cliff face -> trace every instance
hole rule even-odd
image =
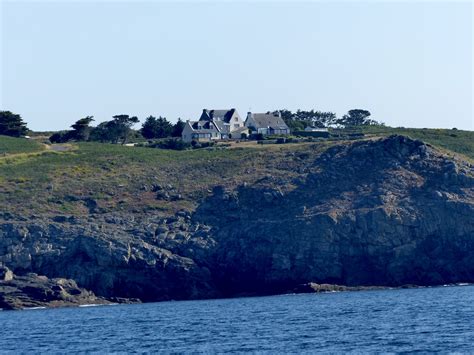
[[[73,220],[65,222],[32,221],[3,223],[2,227],[0,260],[18,275],[32,272],[50,277],[63,277],[74,280],[81,286],[93,291],[100,296],[110,297],[139,298],[143,301],[152,301],[174,299],[189,299],[216,296],[216,291],[210,286],[211,278],[209,270],[196,264],[194,260],[160,247],[155,236],[156,229],[161,228],[150,220],[137,222],[116,217],[110,220],[97,219]],[[169,231],[172,227],[170,223],[164,225]]]
[[[214,227],[218,246],[215,258],[218,283],[230,294],[241,291],[277,292],[290,289],[292,285],[312,281],[350,285],[400,285],[409,283],[423,285],[448,283],[474,280],[474,189],[473,166],[448,159],[422,143],[397,136],[382,140],[334,147],[319,157],[310,168],[305,180],[289,193],[283,194],[277,188],[253,186],[232,191],[216,190],[215,194],[200,206],[194,218]],[[221,211],[216,216],[212,211]]]
[[[409,284],[430,285],[457,282],[474,282],[474,167],[466,162],[451,158],[424,144],[401,136],[336,146],[319,155],[306,152],[289,156],[295,165],[298,177],[284,178],[267,175],[231,190],[219,185],[191,211],[179,211],[175,216],[121,214],[111,215],[92,214],[85,217],[28,218],[22,221],[6,215],[0,225],[0,261],[18,275],[33,272],[50,277],[62,277],[75,280],[78,285],[106,297],[137,297],[144,301],[197,298],[286,292],[303,283],[313,282],[349,285],[398,285]]]

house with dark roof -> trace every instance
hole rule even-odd
[[[224,134],[231,135],[235,131],[245,126],[244,122],[241,118],[236,109],[232,108],[231,109],[219,110],[214,110],[203,109],[200,119],[200,121],[209,121],[213,122],[218,126],[220,131]]]
[[[204,109],[198,121],[187,121],[182,133],[182,138],[184,142],[199,141],[206,141],[227,139],[234,138],[241,138],[242,134],[247,134],[248,130],[245,126],[244,122],[241,118],[236,110],[232,108],[233,109],[221,110],[212,110]]]
[[[245,122],[245,126],[249,128],[253,134],[274,135],[285,135],[290,134],[290,130],[282,118],[280,112],[254,113],[248,112],[247,117]]]
[[[186,142],[197,141],[209,141],[222,139],[222,136],[217,126],[211,121],[191,121],[187,120],[182,132],[182,140]]]

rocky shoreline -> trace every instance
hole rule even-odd
[[[84,216],[20,216],[0,213],[0,302],[7,309],[42,306],[62,306],[116,302],[147,302],[277,294],[292,292],[326,292],[419,285],[424,286],[474,282],[474,166],[469,162],[450,157],[423,142],[400,136],[393,136],[383,139],[359,141],[332,147],[322,153],[308,151],[292,154],[297,177],[265,175],[234,188],[218,184],[199,200],[188,201],[195,207],[179,210],[173,215],[127,212],[103,213],[93,208]],[[162,187],[153,189],[159,200],[164,191]]]
[[[91,304],[108,304],[112,303],[104,298],[95,296],[94,293],[78,287],[75,281],[68,279],[58,278],[50,279],[45,276],[41,276],[33,273],[29,273],[23,276],[16,276],[8,269],[4,267],[0,269],[0,309],[7,310],[14,310],[31,308],[54,307],[75,306]]]
[[[0,267],[0,311],[70,307],[102,306],[106,305],[127,304],[134,304],[141,303],[141,299],[113,297],[107,298],[97,296],[92,292],[79,287],[74,280],[58,278],[50,279],[45,276],[29,273],[23,276],[16,276],[8,268]],[[416,285],[404,285],[395,287],[383,286],[349,286],[330,284],[320,284],[309,282],[309,283],[298,285],[295,289],[280,293],[283,294],[300,294],[346,292],[373,291],[403,289],[415,289],[437,287],[472,286],[474,283],[466,283],[443,285],[424,286]],[[241,294],[233,297],[257,297],[263,295],[257,294]]]

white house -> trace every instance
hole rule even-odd
[[[199,141],[208,141],[235,138],[241,138],[242,134],[248,132],[243,121],[236,110],[232,108],[228,110],[212,110],[204,109],[198,121],[187,121],[182,133],[182,138],[184,142]]]
[[[282,135],[290,134],[290,130],[282,118],[280,112],[254,113],[248,112],[245,124],[254,134],[273,135],[277,135],[284,134]]]

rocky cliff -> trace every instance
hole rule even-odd
[[[227,297],[244,294],[270,294],[291,291],[303,284],[322,283],[352,286],[398,286],[406,284],[429,285],[460,282],[474,282],[474,166],[465,161],[451,157],[424,143],[401,136],[392,136],[382,139],[361,141],[333,146],[322,153],[311,149],[286,155],[292,170],[292,174],[264,175],[231,188],[218,184],[189,208],[172,215],[126,213],[90,213],[84,216],[21,216],[4,214],[0,224],[0,263],[12,270],[18,278],[33,272],[51,278],[73,279],[79,287],[92,291],[99,297],[137,298],[143,301]]]

